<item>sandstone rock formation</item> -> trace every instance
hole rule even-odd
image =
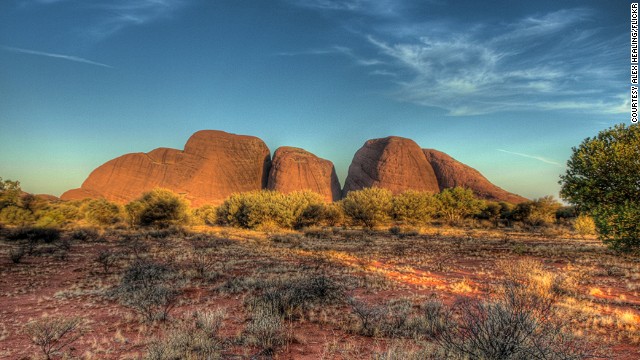
[[[271,169],[270,170],[267,188],[271,190],[276,190],[285,193],[289,193],[293,191],[306,189],[323,195],[327,202],[336,201],[340,199],[341,195],[341,190],[334,166],[331,161],[320,158],[313,154],[302,149],[293,147],[280,147],[274,152]]]
[[[422,149],[412,140],[395,136],[369,140],[355,153],[342,192],[332,162],[318,157],[300,148],[284,147],[277,149],[271,162],[269,148],[257,137],[231,134],[221,131],[205,130],[194,133],[185,145],[184,150],[158,148],[147,153],[132,153],[110,160],[93,171],[80,188],[67,191],[60,198],[64,200],[91,198],[104,198],[108,200],[123,203],[136,199],[143,193],[157,187],[167,188],[184,196],[194,207],[206,204],[218,205],[232,193],[264,189],[276,190],[285,193],[306,189],[322,194],[327,201],[335,201],[350,191],[376,186],[388,189],[395,193],[411,190],[426,191],[436,193],[443,189],[458,186],[469,187],[480,197],[489,200],[517,203],[528,200],[522,197],[508,192],[492,184],[476,170],[455,160],[446,154],[432,149]]]
[[[194,133],[187,142],[183,151],[165,148],[159,148],[147,153],[137,153],[127,154],[107,162],[93,171],[79,189],[74,189],[66,192],[60,197],[65,200],[103,197],[109,200],[124,203],[137,198],[144,192],[157,187],[163,187],[184,195],[194,207],[206,204],[219,204],[232,193],[263,189],[267,184],[268,172],[270,165],[270,151],[262,140],[256,137],[231,134],[220,131],[205,130]]]
[[[400,137],[391,136],[384,138],[368,140],[356,153],[350,166],[343,191],[344,196],[350,191],[357,190],[368,187],[379,187],[389,189],[394,193],[398,193],[408,190],[439,192],[439,186],[434,171],[424,155],[421,148],[412,140]]]
[[[458,161],[445,153],[432,149],[423,149],[424,155],[433,168],[439,185],[440,189],[450,188],[458,186],[470,188],[478,197],[488,200],[495,201],[504,201],[517,204],[528,200],[518,195],[508,192],[493,184],[488,180],[479,172],[473,168]]]

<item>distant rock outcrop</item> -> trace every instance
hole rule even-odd
[[[424,155],[433,168],[441,191],[446,188],[461,187],[465,187],[470,189],[479,197],[487,200],[496,201],[504,201],[516,204],[527,201],[527,199],[518,195],[508,192],[493,184],[475,169],[456,160],[450,156],[442,152],[432,149],[423,149]]]
[[[276,190],[285,193],[289,193],[298,190],[309,190],[321,194],[327,202],[336,201],[340,199],[341,195],[341,188],[332,162],[318,157],[311,153],[302,149],[293,147],[280,147],[274,153],[267,188],[271,190]]]
[[[384,138],[368,140],[356,153],[350,166],[343,191],[344,196],[350,191],[358,190],[369,187],[379,187],[389,189],[394,193],[398,193],[408,190],[439,192],[439,186],[434,171],[424,155],[421,148],[412,140],[400,137],[391,136]]]
[[[435,193],[447,188],[458,186],[470,188],[479,197],[490,200],[518,203],[528,200],[522,197],[508,192],[492,184],[476,170],[439,151],[421,148],[412,140],[394,136],[369,140],[357,151],[350,166],[344,187],[341,191],[333,163],[300,148],[282,147],[277,149],[271,162],[270,152],[265,143],[257,137],[231,134],[222,131],[204,130],[191,135],[183,150],[158,148],[147,153],[131,153],[112,159],[94,170],[79,188],[67,191],[61,197],[62,201],[89,198],[102,198],[121,203],[132,201],[145,192],[157,187],[166,188],[184,196],[194,206],[209,204],[218,205],[233,193],[267,189],[288,193],[298,190],[309,190],[319,193],[328,201],[336,201],[349,192],[369,187],[379,187],[388,189],[397,194],[409,190],[425,191]]]
[[[112,201],[124,203],[137,198],[144,192],[157,187],[163,187],[184,195],[195,206],[206,204],[219,204],[232,193],[262,189],[266,187],[271,154],[265,143],[257,137],[231,134],[220,131],[205,130],[197,132],[188,140],[183,151],[165,148],[159,148],[147,153],[135,153],[123,155],[104,164],[93,171],[79,189],[74,189],[66,192],[60,197],[65,200],[102,197]]]

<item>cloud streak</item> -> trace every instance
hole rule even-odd
[[[5,50],[10,52],[24,54],[40,56],[58,59],[87,64],[97,66],[108,68],[113,68],[113,66],[106,64],[98,62],[75,56],[62,54],[52,53],[13,47],[2,46],[1,48]]]
[[[139,26],[163,19],[169,19],[179,10],[194,0],[93,0],[84,2],[82,5],[83,17],[88,20],[87,24],[78,31],[85,36],[89,36],[92,40],[99,41],[112,36],[127,28],[135,26]],[[32,5],[52,7],[59,4],[62,5],[71,1],[65,0],[32,0]],[[59,6],[55,8],[61,12],[66,10],[65,6]]]
[[[532,155],[516,152],[506,150],[502,149],[496,149],[496,150],[501,152],[518,156],[532,159],[537,160],[542,162],[560,167],[563,165],[559,163],[559,162],[551,160],[541,156]]]
[[[624,66],[619,60],[627,57],[626,49],[614,44],[627,44],[626,34],[613,38],[597,26],[598,14],[587,8],[572,8],[527,16],[507,22],[474,24],[460,19],[427,17],[420,20],[410,12],[417,4],[406,0],[380,1],[375,9],[368,6],[372,0],[288,0],[299,6],[340,14],[347,28],[363,40],[362,46],[344,53],[352,58],[355,64],[378,67],[369,74],[384,74],[390,83],[389,95],[399,101],[443,109],[451,116],[481,115],[502,112],[535,111],[556,111],[608,115],[628,112],[627,94],[620,86],[620,81],[627,81]]]

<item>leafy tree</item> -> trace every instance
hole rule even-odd
[[[457,223],[463,219],[472,215],[479,213],[483,202],[475,197],[471,189],[466,188],[456,187],[445,189],[440,193],[435,196],[438,201],[438,204],[437,212],[439,216],[445,219],[448,223],[453,224]]]
[[[363,225],[365,227],[370,229],[389,220],[392,207],[392,192],[386,189],[372,187],[356,191],[350,191],[347,195],[341,202],[345,215],[351,219],[354,223]]]
[[[392,204],[392,216],[396,221],[413,225],[424,224],[428,222],[436,212],[437,205],[437,201],[433,194],[428,192],[421,192],[410,190],[393,197]]]
[[[640,199],[640,135],[640,125],[627,126],[622,123],[611,128],[602,131],[595,137],[586,139],[577,147],[572,148],[573,153],[567,163],[566,174],[560,176],[562,187],[560,193],[562,198],[578,206],[580,211],[591,211],[603,204],[621,204],[630,199]]]
[[[3,180],[0,176],[0,209],[11,205],[16,206],[22,206],[20,199],[22,194],[22,192],[19,181]]]
[[[638,215],[633,212],[640,208],[640,126],[620,124],[602,131],[594,138],[587,138],[577,147],[572,148],[573,152],[567,164],[566,173],[560,177],[561,189],[560,194],[562,198],[577,206],[579,211],[592,213],[601,239],[613,247],[622,250],[638,249],[640,245],[640,222],[631,220]]]

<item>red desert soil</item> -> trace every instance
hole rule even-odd
[[[383,231],[368,235],[358,230],[320,230],[303,233],[266,234],[223,228],[209,228],[211,238],[186,240],[180,235],[157,239],[148,235],[140,241],[149,247],[138,255],[177,266],[185,276],[178,305],[170,314],[170,321],[151,324],[143,322],[136,313],[104,295],[117,283],[122,272],[135,256],[131,246],[122,241],[118,232],[106,233],[104,242],[80,242],[72,239],[67,259],[62,259],[44,243],[39,248],[40,254],[27,255],[20,264],[11,263],[8,254],[14,243],[0,239],[0,359],[37,359],[38,350],[24,333],[24,324],[45,315],[80,316],[85,320],[86,333],[71,346],[71,354],[81,359],[132,359],[144,356],[148,344],[182,319],[189,319],[194,310],[222,308],[228,313],[220,335],[229,341],[223,352],[224,358],[248,359],[259,354],[259,349],[233,340],[241,337],[250,316],[244,304],[251,289],[221,290],[224,286],[257,280],[294,277],[310,268],[320,268],[346,285],[348,295],[370,304],[382,304],[391,299],[407,298],[415,305],[434,296],[451,305],[459,296],[488,298],[505,274],[500,264],[526,259],[536,261],[553,274],[572,279],[574,286],[557,303],[568,318],[574,331],[597,340],[611,358],[628,360],[640,358],[640,265],[635,258],[615,254],[594,240],[569,239],[562,236],[501,231],[430,229],[401,238]],[[289,343],[274,353],[276,359],[358,359],[369,358],[402,340],[357,335],[347,305],[315,309],[298,319],[285,322]],[[107,249],[125,254],[109,274],[104,274],[95,259],[98,253]],[[216,276],[203,280],[194,274],[192,265],[195,254],[205,254]]]

